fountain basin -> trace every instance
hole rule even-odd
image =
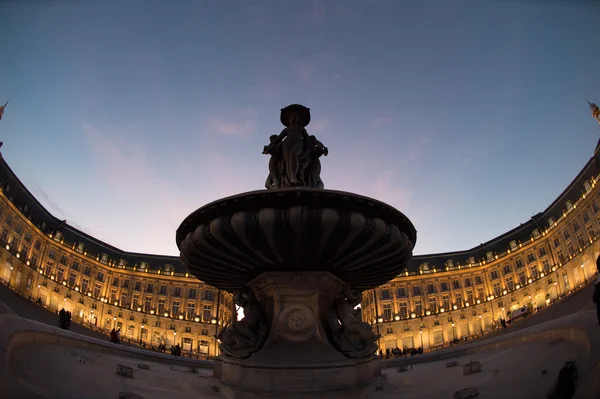
[[[416,240],[416,230],[408,218],[395,208],[374,199],[346,192],[301,187],[276,190],[250,192],[221,199],[200,208],[187,217],[178,229],[176,239],[182,260],[196,277],[214,287],[233,292],[265,272],[292,272],[309,271],[329,272],[357,290],[372,289],[396,277],[408,265]]]

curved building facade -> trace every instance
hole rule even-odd
[[[536,309],[547,306],[582,286],[596,275],[595,260],[600,253],[600,194],[598,190],[599,168],[595,157],[590,159],[573,181],[548,208],[512,230],[471,250],[414,257],[405,271],[390,282],[376,289],[363,292],[361,310],[363,320],[370,322],[381,336],[380,345],[382,350],[419,348],[429,350],[447,345],[455,339],[475,336],[490,330],[512,310],[526,305]],[[180,344],[184,353],[209,357],[218,352],[215,335],[234,317],[235,309],[231,294],[211,288],[191,275],[178,257],[131,253],[120,250],[84,233],[51,215],[22,184],[4,160],[0,156],[0,277],[10,288],[52,310],[65,309],[71,311],[74,321],[108,332],[114,327],[122,330],[122,338],[152,346]]]
[[[510,231],[470,250],[413,257],[405,272],[382,287],[362,293],[362,319],[373,324],[381,336],[380,345],[381,350],[419,348],[430,350],[445,346],[454,340],[481,335],[497,326],[500,319],[506,320],[510,311],[526,306],[535,311],[551,304],[578,289],[596,276],[595,260],[600,253],[600,194],[598,181],[600,172],[597,146],[595,156],[589,160],[579,174],[549,207]]]
[[[184,356],[192,353],[200,357],[213,356],[219,350],[215,337],[232,318],[235,308],[231,294],[217,290],[199,281],[191,275],[178,257],[131,253],[120,250],[84,233],[51,215],[34,197],[19,180],[6,163],[4,159],[0,157],[0,278],[12,289],[54,311],[64,308],[72,313],[72,319],[84,325],[107,332],[114,328],[121,329],[121,339],[153,346],[181,344]]]

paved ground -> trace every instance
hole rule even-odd
[[[452,398],[454,391],[470,387],[478,387],[480,394],[478,398],[487,399],[503,399],[507,398],[524,399],[545,399],[556,379],[560,369],[566,361],[577,359],[585,353],[582,348],[566,341],[556,341],[548,343],[540,343],[516,346],[512,348],[482,351],[468,356],[454,359],[461,365],[473,360],[480,360],[484,368],[481,373],[464,376],[461,366],[446,369],[445,365],[449,360],[420,364],[408,371],[399,373],[394,369],[386,369],[388,381],[380,395],[372,396],[376,399],[417,398],[423,399]]]
[[[210,371],[190,372],[182,367],[173,367],[157,363],[142,362],[150,366],[150,370],[136,370],[133,379],[122,378],[116,375],[116,364],[123,364],[137,369],[138,361],[114,355],[47,345],[32,344],[17,348],[11,357],[11,365],[20,394],[9,399],[84,398],[95,399],[116,398],[122,390],[140,395],[145,399],[161,399],[165,398],[192,399],[222,398],[211,390],[208,381]],[[525,399],[545,398],[555,381],[559,370],[566,360],[576,360],[585,353],[583,349],[566,341],[558,341],[517,346],[513,348],[481,351],[468,356],[455,359],[461,364],[477,359],[483,363],[483,372],[464,377],[462,367],[446,368],[445,363],[449,360],[418,365],[406,372],[397,373],[395,369],[387,369],[388,380],[383,391],[371,393],[370,399],[420,398],[424,399],[451,398],[455,391],[469,387],[478,387],[482,399],[508,398]]]
[[[210,371],[202,370],[198,373],[192,373],[186,368],[138,360],[97,352],[48,345],[32,344],[17,348],[11,357],[10,367],[14,374],[16,383],[20,386],[19,395],[9,399],[42,399],[49,398],[72,399],[97,399],[118,398],[121,391],[127,391],[140,395],[145,399],[162,399],[166,398],[195,399],[222,398],[209,387],[208,380]],[[136,370],[139,362],[150,366],[150,370],[140,370],[135,371],[133,379],[119,377],[116,373],[117,364],[123,364],[131,367]]]
[[[220,397],[207,385],[207,375],[173,370],[168,366],[152,362],[150,371],[142,370],[136,371],[134,379],[122,379],[116,375],[116,363],[137,366],[137,361],[113,355],[79,350],[76,355],[71,348],[32,344],[17,349],[11,358],[11,369],[15,370],[15,381],[22,389],[22,394],[15,399],[72,398],[103,398],[118,397],[119,391],[129,391],[140,394],[146,399],[170,397],[187,398],[215,398]],[[472,386],[480,387],[481,398],[544,398],[555,380],[558,371],[565,361],[579,358],[582,354],[580,348],[568,342],[557,341],[549,343],[538,343],[506,349],[481,351],[464,358],[455,359],[461,364],[474,360],[482,361],[484,369],[482,373],[463,377],[461,367],[446,369],[445,364],[448,360],[417,365],[414,369],[404,373],[397,373],[395,368],[387,368],[388,382],[383,391],[375,394],[372,398],[425,398],[452,397],[453,391]],[[592,284],[572,296],[506,329],[501,329],[485,337],[501,335],[593,307],[591,300],[593,289]],[[56,326],[58,315],[15,294],[0,283],[0,302],[21,316]],[[74,323],[71,330],[85,335],[108,340],[107,336]]]

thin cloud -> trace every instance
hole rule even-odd
[[[322,52],[320,53],[316,53],[293,61],[290,65],[292,72],[297,78],[299,84],[306,85],[313,85],[318,80],[317,77],[322,76],[330,76],[331,72],[326,69],[330,65],[333,58],[332,54],[328,52]]]
[[[187,215],[201,206],[214,200],[241,192],[259,189],[266,176],[267,170],[265,165],[264,175],[252,175],[254,171],[237,171],[230,165],[235,164],[231,155],[209,150],[200,157],[180,159],[173,157],[168,166],[168,170],[157,166],[157,156],[141,143],[122,140],[117,137],[129,137],[128,133],[112,128],[104,128],[85,123],[83,129],[91,154],[97,179],[103,180],[110,190],[105,196],[111,199],[105,210],[105,217],[94,222],[102,225],[97,231],[111,236],[116,243],[133,243],[134,247],[120,247],[125,250],[140,252],[147,252],[152,247],[152,252],[177,254],[173,239],[175,230]],[[120,226],[135,226],[136,241],[130,239],[127,229],[115,228],[115,221]],[[113,221],[104,219],[111,216]],[[96,217],[90,213],[89,218]],[[102,202],[104,198],[96,198]]]
[[[319,132],[330,130],[332,126],[331,119],[327,118],[319,118],[321,119],[313,120],[311,121],[309,127],[306,128],[310,130],[310,131]]]
[[[372,124],[374,128],[377,128],[390,125],[392,121],[392,118],[388,117],[376,117],[375,119],[374,117]]]
[[[210,118],[210,122],[215,131],[221,134],[231,136],[245,136],[253,134],[256,131],[258,119],[257,113],[251,109],[231,109],[229,112],[223,111],[221,116]]]
[[[321,0],[313,0],[310,5],[307,11],[307,18],[310,22],[315,23],[319,23],[323,22],[326,18],[327,14],[327,7],[326,9],[325,1]]]

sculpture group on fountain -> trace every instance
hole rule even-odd
[[[360,294],[355,294],[349,287],[345,287],[335,298],[331,308],[327,315],[327,322],[325,326],[331,345],[348,358],[368,358],[374,355],[378,348],[376,341],[380,337],[373,333],[371,326],[367,323],[360,320],[355,314],[355,308],[360,302]],[[250,288],[246,287],[234,295],[234,302],[244,310],[244,319],[234,322],[225,327],[218,336],[220,343],[219,347],[225,356],[241,359],[248,358],[262,347],[269,333],[269,329],[264,308]]]
[[[347,285],[336,297],[332,308],[328,316],[327,325],[331,342],[336,349],[341,352],[347,357],[352,358],[367,358],[372,356],[378,349],[377,341],[380,337],[374,334],[370,324],[361,321],[356,315],[355,309],[361,302],[360,294],[355,294]]]
[[[266,189],[276,189],[290,187],[307,187],[323,189],[324,185],[320,175],[321,171],[320,156],[328,156],[328,150],[314,135],[309,136],[305,128],[310,123],[310,109],[300,105],[294,104],[282,109],[280,119],[285,128],[279,135],[271,135],[269,144],[263,148],[263,154],[272,155],[269,164],[269,175],[265,183]]]
[[[243,289],[235,294],[233,299],[236,305],[242,308],[244,312],[244,318],[238,321],[234,321],[225,327],[217,337],[220,342],[219,346],[223,354],[230,357],[242,359],[247,358],[262,347],[269,332],[269,328],[266,322],[266,317],[264,309],[252,291],[248,287],[244,287]]]

